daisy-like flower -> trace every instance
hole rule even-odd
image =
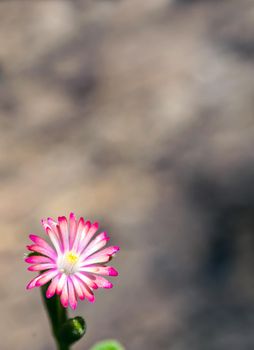
[[[50,218],[46,220],[42,220],[42,224],[53,245],[48,244],[44,239],[32,234],[28,237],[35,243],[27,246],[28,250],[37,254],[30,256],[25,259],[26,262],[32,264],[28,269],[30,271],[39,271],[40,274],[29,282],[27,289],[41,286],[51,281],[46,292],[46,297],[49,298],[56,294],[60,295],[61,302],[64,307],[68,307],[68,303],[72,309],[76,308],[78,298],[82,300],[86,299],[91,302],[95,301],[93,290],[100,288],[112,288],[113,284],[106,279],[101,275],[112,276],[118,276],[117,270],[110,266],[105,265],[120,248],[117,246],[111,246],[104,248],[109,239],[106,232],[102,232],[93,238],[98,229],[98,223],[92,223],[89,221],[85,221],[82,217],[77,221],[73,213],[70,213],[69,224],[65,216],[59,217],[57,222]]]

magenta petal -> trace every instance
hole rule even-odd
[[[56,254],[55,250],[43,239],[41,237],[31,234],[29,236],[32,241],[37,245],[47,250],[52,252],[52,254]]]
[[[68,306],[68,287],[67,282],[66,280],[62,290],[60,297],[61,305],[62,303],[63,307],[67,308]]]
[[[36,285],[36,283],[41,276],[39,275],[37,276],[30,281],[27,286],[26,289],[30,289],[35,287]]]
[[[52,263],[42,263],[44,264],[39,264],[33,265],[29,267],[28,268],[29,271],[41,271],[50,269],[55,268],[56,268],[56,264]]]
[[[48,282],[54,277],[58,274],[58,270],[54,269],[56,270],[50,270],[45,272],[41,274],[39,279],[37,280],[35,285],[38,287],[39,287],[47,283]]]
[[[93,281],[89,278],[83,273],[81,272],[77,272],[75,275],[86,284],[89,288],[95,289],[99,288],[98,287],[94,281]]]
[[[81,242],[80,243],[78,252],[81,253],[83,251],[90,241],[95,233],[97,232],[99,225],[96,221],[92,226],[88,220],[85,225],[86,233],[83,238]]]
[[[108,247],[104,249],[93,255],[94,256],[100,256],[106,254],[112,256],[118,251],[121,249],[117,246],[111,246],[109,247]]]
[[[69,217],[70,222],[70,226],[69,243],[70,249],[72,249],[72,248],[76,234],[77,226],[76,218],[74,214],[75,213],[70,213],[70,219]]]
[[[34,264],[41,263],[51,263],[54,261],[48,257],[42,256],[31,256],[29,257],[28,257],[24,260],[28,263]]]
[[[81,271],[93,273],[110,276],[118,276],[118,272],[115,268],[108,266],[101,266],[95,265],[93,266],[86,266],[80,269]]]
[[[60,236],[62,241],[63,247],[65,251],[69,249],[69,238],[68,227],[67,220],[65,216],[63,216],[58,218],[60,231]]]
[[[118,246],[111,246],[91,255],[87,258],[86,259],[85,255],[81,255],[81,260],[82,258],[81,264],[82,268],[84,266],[95,264],[103,263],[108,262],[113,255],[120,249]]]
[[[58,242],[59,248],[60,246],[60,251],[63,252],[63,248],[61,239],[60,234],[60,228],[57,222],[52,219],[53,218],[49,218],[48,217],[47,222],[43,220],[42,221],[43,225],[47,234],[49,234],[48,230],[51,230],[56,238]],[[53,236],[52,239],[54,240]]]
[[[118,271],[114,268],[112,267],[108,267],[109,275],[110,276],[118,276],[119,275]]]
[[[76,233],[73,244],[72,249],[72,250],[77,252],[79,248],[80,241],[85,233],[85,222],[83,218],[81,217],[79,220],[77,227]]]
[[[93,303],[95,300],[95,298],[93,292],[89,286],[76,276],[77,279],[79,280],[80,286],[84,295],[86,299]]]
[[[110,257],[114,256],[117,251],[119,251],[120,248],[117,246],[111,246],[91,255],[86,259],[84,259],[85,261],[83,262],[87,265],[88,260],[90,264],[94,263],[100,263],[109,261]],[[108,260],[105,258],[108,257]],[[92,263],[91,262],[92,260]],[[83,263],[82,264],[83,266]]]
[[[61,293],[65,283],[66,283],[67,276],[63,273],[62,274],[60,277],[58,284],[57,283],[56,294],[60,295],[59,294]]]
[[[85,248],[82,254],[82,257],[85,258],[91,255],[97,251],[104,247],[109,240],[109,236],[108,238],[106,232],[102,232],[102,233],[98,235],[95,239],[91,241],[89,245]]]
[[[55,295],[56,291],[56,289],[60,276],[60,274],[59,274],[53,278],[52,281],[49,286],[46,292],[46,297],[49,298],[50,298]]]
[[[68,285],[69,299],[69,303],[72,309],[75,310],[77,306],[77,301],[74,288],[73,283],[70,277],[68,277]]]
[[[58,254],[60,254],[62,251],[62,246],[61,242],[58,237],[52,230],[52,229],[48,227],[46,230],[47,233]]]
[[[48,224],[51,228],[53,226],[54,227],[58,225],[57,220],[56,222],[53,218],[49,217],[48,216],[47,221]]]
[[[50,257],[51,259],[55,261],[57,256],[55,252],[53,250],[49,250],[38,245],[29,245],[31,246],[27,246],[27,249],[31,251],[39,253],[46,256],[46,257]]]
[[[110,255],[103,255],[99,257],[95,257],[92,255],[90,256],[82,262],[80,266],[83,267],[89,265],[105,263],[107,263],[110,259],[111,258]]]
[[[75,291],[78,297],[82,300],[84,300],[85,296],[83,292],[80,283],[81,285],[81,281],[77,278],[76,279],[75,275],[71,275],[68,277],[72,280],[74,287]]]
[[[86,274],[87,278],[91,279],[91,281],[92,281],[100,288],[108,288],[108,289],[113,287],[113,284],[103,277],[101,276],[90,274]]]

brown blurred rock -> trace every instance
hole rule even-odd
[[[5,350],[24,349],[46,350],[55,348],[37,291],[26,292],[25,285],[32,274],[26,272],[22,259],[29,232],[43,233],[38,221],[43,217],[63,215],[72,211],[100,222],[112,234],[112,242],[121,245],[122,251],[114,261],[121,272],[112,291],[97,292],[97,302],[93,305],[81,303],[78,313],[85,316],[88,324],[86,340],[76,345],[76,349],[85,349],[99,339],[117,337],[129,350],[250,349],[254,346],[252,308],[254,295],[253,272],[253,210],[254,206],[253,179],[254,162],[253,151],[254,130],[253,117],[253,20],[254,6],[252,1],[188,1],[188,6],[182,6],[184,2],[163,0],[115,1],[18,1],[0,2],[0,185],[1,195],[0,212],[2,233],[0,274],[2,283],[0,289],[2,317],[0,322],[1,348]]]

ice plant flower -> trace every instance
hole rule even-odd
[[[49,298],[56,294],[60,295],[61,304],[67,308],[69,304],[72,309],[76,308],[78,298],[82,300],[86,299],[91,302],[95,301],[93,289],[102,288],[112,288],[112,283],[102,276],[118,276],[117,270],[110,266],[105,265],[115,254],[119,250],[119,246],[111,246],[104,248],[109,240],[106,232],[103,232],[94,237],[98,229],[98,223],[92,223],[81,218],[77,220],[72,212],[69,218],[69,226],[66,217],[59,217],[57,222],[50,218],[46,220],[42,220],[42,224],[52,244],[51,245],[41,238],[33,234],[28,235],[34,244],[27,246],[28,250],[37,254],[30,256],[24,260],[32,265],[28,267],[28,271],[37,271],[41,273],[29,282],[27,289],[38,287],[50,282],[46,292],[46,297]]]

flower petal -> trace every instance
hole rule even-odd
[[[30,234],[29,237],[35,244],[42,247],[43,248],[48,250],[52,252],[52,254],[56,254],[56,252],[45,240],[38,236],[33,234]]]
[[[86,223],[87,228],[87,232],[82,238],[82,239],[80,243],[79,250],[78,252],[80,253],[84,252],[83,251],[86,247],[88,243],[89,243],[93,236],[97,231],[99,227],[99,225],[96,221],[95,223],[91,225],[91,223],[89,222]]]
[[[85,258],[91,255],[97,251],[104,247],[109,240],[110,238],[108,237],[106,232],[102,232],[93,240],[90,243],[85,249],[82,254],[82,257]]]
[[[98,289],[98,287],[95,282],[94,282],[89,278],[85,275],[86,274],[82,272],[78,272],[74,275],[77,277],[82,281],[91,289]]]
[[[36,281],[35,285],[38,287],[40,287],[45,284],[49,281],[59,273],[57,269],[51,270],[47,271],[41,274],[39,279]]]
[[[82,237],[85,233],[86,228],[86,224],[83,218],[81,217],[79,220],[77,227],[76,233],[72,248],[73,251],[78,252],[79,248],[80,241]]]
[[[63,217],[59,217],[58,219],[60,230],[60,235],[62,242],[64,250],[65,251],[67,251],[69,248],[69,238],[68,227],[67,220],[65,216],[61,216]]]
[[[63,275],[61,275],[58,283],[56,289],[56,294],[60,295],[59,294],[61,293],[65,283],[66,283],[67,276],[63,273],[61,274]]]
[[[80,271],[91,273],[99,274],[101,275],[114,276],[118,276],[118,271],[114,268],[110,266],[104,266],[92,265],[90,266],[86,266],[81,268]]]
[[[96,287],[103,288],[108,288],[108,289],[113,287],[113,284],[109,281],[103,277],[101,276],[89,273],[86,273],[86,277],[88,278],[98,286]]]
[[[90,257],[97,258],[95,257],[100,257],[106,255],[107,255],[111,257],[115,255],[120,249],[118,246],[110,246],[102,250],[97,252],[97,253],[91,255]]]
[[[62,290],[60,297],[61,305],[62,303],[63,307],[67,308],[68,306],[68,289],[67,280],[65,280],[65,283]]]
[[[42,263],[51,263],[54,261],[51,258],[43,256],[37,255],[33,255],[35,256],[30,256],[25,259],[25,262],[33,264]]]
[[[44,228],[52,243],[58,254],[60,254],[62,251],[62,246],[61,242],[59,238],[59,235],[57,231],[58,231],[56,226],[55,225],[54,230],[51,225],[50,226],[46,220],[43,220],[41,221]],[[49,218],[48,220],[50,220]]]
[[[86,283],[77,276],[75,274],[75,277],[79,280],[80,286],[84,295],[87,300],[93,303],[95,300],[94,294],[93,292]]]
[[[56,289],[58,282],[60,278],[60,274],[59,274],[53,278],[46,292],[46,297],[49,298],[50,298],[55,295],[56,291]]]
[[[121,249],[117,246],[111,246],[109,247],[104,249],[96,253],[91,255],[87,258],[83,258],[83,256],[81,256],[81,266],[84,266],[99,263],[103,263],[108,262],[113,255],[115,255],[116,252],[120,250]]]
[[[54,263],[44,263],[42,264],[38,264],[30,266],[28,268],[29,271],[41,271],[50,269],[55,268],[56,268],[56,264]]]
[[[57,222],[51,218],[49,217],[47,220],[47,222],[51,230],[53,231],[57,238],[62,251],[63,251],[63,250],[60,234],[60,230],[58,222]]]
[[[71,250],[75,239],[77,228],[77,223],[76,218],[74,214],[75,213],[70,213],[69,221],[70,219],[69,227],[70,225],[69,232],[69,242],[70,250]]]
[[[78,297],[82,300],[84,300],[85,296],[85,294],[83,292],[80,283],[81,285],[81,281],[77,278],[76,279],[75,275],[71,275],[68,277],[72,280],[75,290],[75,291]]]
[[[36,285],[36,283],[41,276],[42,275],[39,275],[37,276],[30,281],[27,286],[26,289],[30,289],[35,287]]]
[[[28,244],[27,249],[33,252],[36,252],[46,256],[46,257],[50,257],[54,262],[56,260],[57,256],[55,252],[51,250],[46,249],[38,245],[31,245],[29,246]]]
[[[100,264],[109,262],[109,261],[111,257],[110,255],[103,255],[99,257],[93,257],[93,255],[89,257],[82,261],[80,265],[82,267],[89,265]]]
[[[76,297],[74,288],[72,280],[69,276],[68,278],[68,285],[69,299],[69,303],[72,309],[75,310],[77,306],[77,299]]]

